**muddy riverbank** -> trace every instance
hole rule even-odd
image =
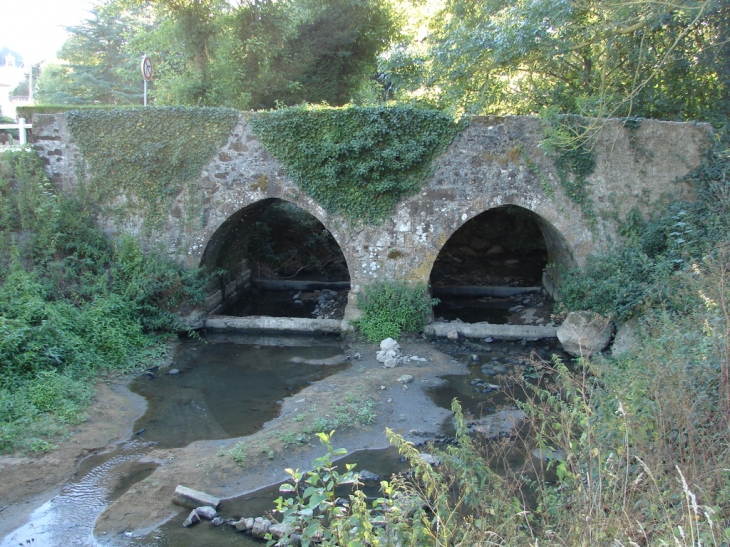
[[[132,485],[101,514],[96,525],[96,539],[101,544],[123,544],[148,532],[181,511],[169,501],[178,483],[202,490],[222,498],[233,497],[285,479],[284,468],[308,468],[311,460],[322,454],[322,447],[310,436],[307,442],[298,442],[317,416],[333,415],[336,405],[344,402],[348,395],[373,401],[374,422],[367,426],[358,425],[336,432],[333,443],[351,452],[362,449],[387,447],[385,428],[389,427],[414,442],[422,442],[437,433],[450,413],[433,402],[426,392],[442,384],[440,376],[466,374],[469,368],[420,338],[401,341],[402,353],[424,359],[411,361],[392,369],[386,369],[374,358],[378,347],[373,344],[339,341],[350,360],[348,365],[329,377],[312,383],[297,393],[281,400],[281,413],[253,435],[231,439],[197,441],[181,448],[155,448],[141,460],[157,467],[145,478]],[[55,495],[65,483],[73,477],[84,457],[111,449],[116,441],[130,438],[135,420],[145,412],[144,399],[132,393],[123,385],[101,383],[87,421],[74,429],[70,438],[60,443],[58,449],[48,454],[1,458],[0,465],[5,479],[0,487],[0,538],[21,525],[30,512]],[[239,466],[228,453],[237,443],[246,449],[245,461]],[[413,381],[406,384],[397,380],[404,375],[412,375]]]

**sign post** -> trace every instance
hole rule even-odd
[[[141,70],[143,78],[144,88],[144,94],[143,105],[147,107],[147,82],[151,80],[152,78],[153,71],[151,59],[147,55],[143,55],[141,62]]]

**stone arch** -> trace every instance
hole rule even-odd
[[[277,203],[287,203],[317,220],[332,237],[342,252],[345,267],[349,271],[347,255],[337,233],[326,226],[320,217],[295,202],[277,197],[268,197],[254,202],[236,211],[223,221],[208,239],[200,259],[200,268],[209,272],[217,272],[209,288],[210,295],[205,310],[212,314],[218,313],[223,305],[233,299],[237,299],[251,288],[252,272],[249,254],[250,237],[255,225],[269,207]]]
[[[505,203],[486,208],[471,215],[464,213],[458,221],[452,224],[452,229],[442,237],[443,242],[430,267],[429,282],[433,284],[443,272],[440,271],[449,255],[455,252],[454,247],[465,242],[472,242],[461,250],[465,256],[461,257],[462,262],[470,260],[478,266],[478,261],[490,255],[496,257],[502,253],[507,260],[517,260],[517,255],[534,251],[538,254],[543,249],[540,267],[541,272],[525,272],[524,279],[532,284],[540,284],[554,297],[560,285],[563,273],[577,265],[569,240],[552,222],[528,206],[511,203]],[[489,280],[486,275],[481,283],[477,282],[472,284],[490,285]],[[493,227],[484,223],[499,222],[501,226]],[[500,229],[512,232],[500,234]],[[520,246],[524,247],[524,253],[520,252]]]

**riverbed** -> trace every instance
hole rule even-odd
[[[419,444],[443,432],[451,420],[447,407],[453,395],[468,401],[467,411],[480,412],[509,404],[505,396],[492,394],[489,401],[472,384],[485,363],[518,361],[535,348],[514,343],[481,343],[481,347],[443,342],[434,345],[415,337],[401,342],[403,354],[417,358],[389,370],[375,360],[376,345],[344,341],[338,337],[274,337],[235,335],[209,335],[205,341],[180,341],[171,365],[136,378],[131,385],[149,401],[143,413],[137,396],[116,385],[120,400],[109,401],[105,385],[85,426],[96,427],[105,419],[118,422],[105,449],[84,448],[95,454],[74,465],[65,464],[69,481],[58,494],[63,473],[44,491],[23,496],[24,483],[16,483],[14,500],[1,516],[12,515],[19,525],[0,529],[8,546],[43,539],[42,545],[186,545],[181,538],[188,536],[195,545],[204,540],[193,529],[179,531],[185,511],[169,502],[174,488],[180,483],[228,499],[223,508],[232,515],[251,510],[240,505],[247,494],[285,479],[284,467],[304,468],[323,451],[311,434],[304,434],[315,418],[329,415],[352,394],[373,402],[374,422],[369,425],[357,424],[335,433],[334,444],[352,451],[387,447],[386,427]],[[298,364],[293,370],[284,365],[292,357],[321,360],[337,354],[347,355],[348,363],[334,367]],[[58,450],[58,457],[73,457],[74,442],[83,438],[84,427]],[[29,458],[15,469],[15,473],[49,462],[50,455]],[[72,512],[63,512],[68,500],[86,500]],[[245,457],[237,463],[232,456],[237,446],[245,446]],[[548,355],[551,345],[541,341],[534,347]],[[368,454],[363,465],[372,471],[374,456]],[[105,403],[111,404],[111,414],[97,413]],[[216,536],[215,543],[224,545],[229,536]],[[30,522],[13,532],[35,509]],[[413,382],[397,381],[405,375],[413,376]],[[43,474],[35,472],[37,483],[43,483]],[[227,530],[228,535],[240,543],[240,537]],[[77,516],[79,507],[84,508],[84,518]],[[77,450],[76,459],[83,457],[83,450]]]

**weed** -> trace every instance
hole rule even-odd
[[[265,454],[269,460],[273,459],[275,455],[275,453],[273,449],[267,445],[263,445],[261,448],[261,452]]]
[[[346,393],[344,403],[336,403],[333,407],[333,413],[318,417],[314,419],[311,426],[308,430],[309,433],[321,433],[333,430],[340,430],[353,427],[357,425],[370,425],[374,422],[377,415],[374,411],[374,403],[370,398],[366,399],[359,395],[352,393]]]
[[[234,446],[225,452],[230,456],[232,460],[240,466],[245,467],[246,463],[246,459],[248,448],[244,442],[245,441],[238,441]]]

